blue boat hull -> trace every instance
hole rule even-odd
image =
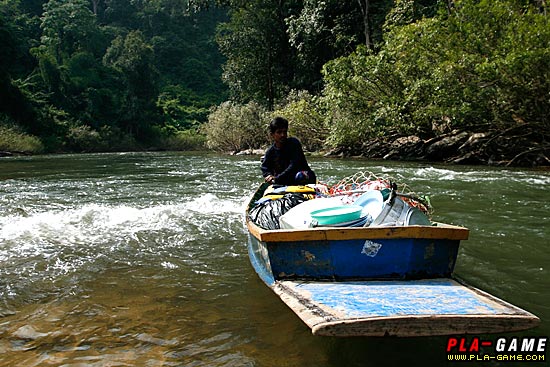
[[[262,242],[250,234],[249,239],[249,253],[253,262],[258,265],[257,271],[268,272],[273,280],[294,279],[335,279],[339,280],[354,279],[412,279],[448,277],[452,274],[455,264],[459,246],[460,240],[406,238],[388,239],[322,240],[286,242]]]

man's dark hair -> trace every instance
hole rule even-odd
[[[274,133],[277,130],[282,128],[287,129],[288,129],[288,124],[289,126],[288,120],[282,117],[275,117],[270,123],[269,127],[270,133]]]

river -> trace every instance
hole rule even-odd
[[[245,200],[260,182],[258,156],[241,157],[202,153],[125,153],[113,154],[52,155],[0,158],[0,366],[348,366],[432,366],[454,365],[447,361],[446,337],[412,338],[333,338],[312,336],[308,328],[259,280],[248,262],[243,214]],[[542,325],[526,332],[484,336],[488,338],[519,336],[550,336],[550,171],[379,161],[309,158],[320,180],[329,184],[361,170],[399,178],[417,192],[429,196],[435,209],[433,219],[470,228],[470,239],[461,243],[455,273],[467,282],[540,316]],[[512,362],[472,362],[455,365],[512,366]]]

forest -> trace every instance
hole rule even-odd
[[[393,159],[420,159],[459,163],[522,166],[550,166],[550,25],[547,0],[119,0],[4,0],[0,1],[0,135],[0,152],[22,154],[148,150],[188,150],[209,149],[234,153],[265,148],[269,143],[266,125],[275,115],[285,116],[291,123],[291,133],[300,139],[306,150],[330,155]]]

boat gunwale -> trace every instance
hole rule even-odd
[[[464,240],[468,239],[469,232],[468,228],[436,222],[433,226],[412,225],[406,226],[355,227],[319,227],[303,229],[280,229],[268,230],[260,227],[253,222],[247,217],[246,223],[249,233],[262,242],[286,242],[309,241],[328,241],[368,239],[421,239]]]

